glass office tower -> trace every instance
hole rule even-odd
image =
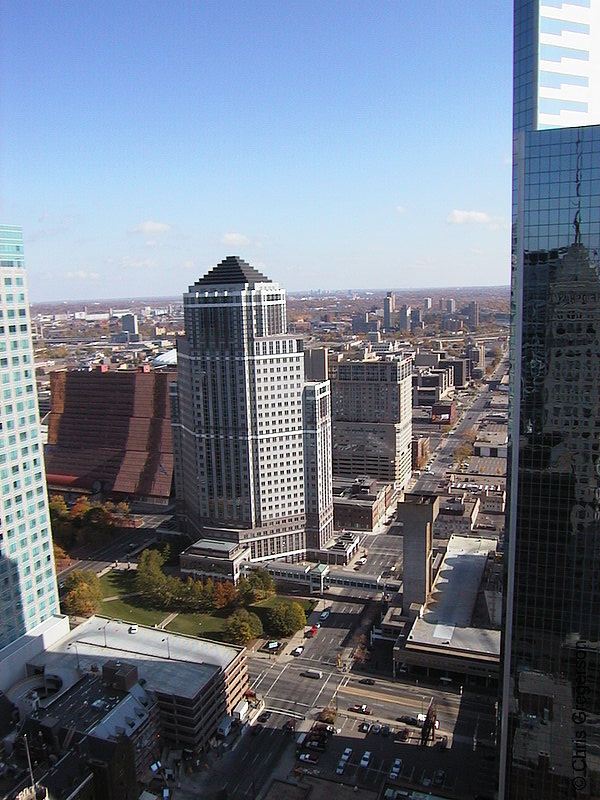
[[[25,280],[22,230],[16,227],[0,225],[0,649],[13,641],[59,610],[46,487],[42,445],[40,436],[34,361],[29,310]]]
[[[600,286],[599,273],[600,227],[600,0],[515,0],[513,180],[511,437],[506,555],[505,634],[503,645],[499,797],[506,798],[600,798],[600,713]]]

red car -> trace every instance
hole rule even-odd
[[[365,704],[357,704],[350,707],[349,710],[357,713],[361,713],[366,715],[370,715],[372,713],[370,707]]]

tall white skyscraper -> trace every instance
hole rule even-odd
[[[179,519],[190,534],[245,542],[250,546],[252,560],[299,559],[305,554],[305,513],[302,404],[304,383],[304,359],[302,342],[287,334],[285,291],[237,256],[228,257],[192,285],[184,296],[185,336],[178,341],[178,380],[171,392],[176,491]]]
[[[59,610],[42,447],[40,435],[35,372],[29,310],[25,280],[22,231],[18,227],[0,226],[0,553],[0,649],[10,643]]]

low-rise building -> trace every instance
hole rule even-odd
[[[236,586],[242,573],[241,568],[242,563],[250,561],[250,547],[239,542],[205,538],[197,541],[184,550],[180,555],[180,568],[182,573],[206,579],[210,578],[217,581],[228,580]],[[206,534],[210,535],[211,529],[207,529]]]
[[[336,530],[344,529],[372,531],[379,521],[385,518],[396,497],[396,493],[392,484],[382,484],[371,478],[364,476],[357,478],[353,481],[334,477],[333,482],[334,504],[334,525]]]

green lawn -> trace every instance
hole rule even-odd
[[[160,622],[167,617],[169,612],[152,609],[147,609],[135,604],[136,598],[130,598],[131,602],[121,600],[103,601],[100,605],[97,611],[99,615],[115,619],[151,626]]]
[[[99,579],[102,592],[103,598],[119,595],[127,594],[135,592],[135,570],[113,570],[106,574]]]
[[[167,627],[166,629],[179,633],[222,641],[223,637],[223,632],[227,618],[231,612],[215,612],[214,614],[204,613],[180,613]]]

